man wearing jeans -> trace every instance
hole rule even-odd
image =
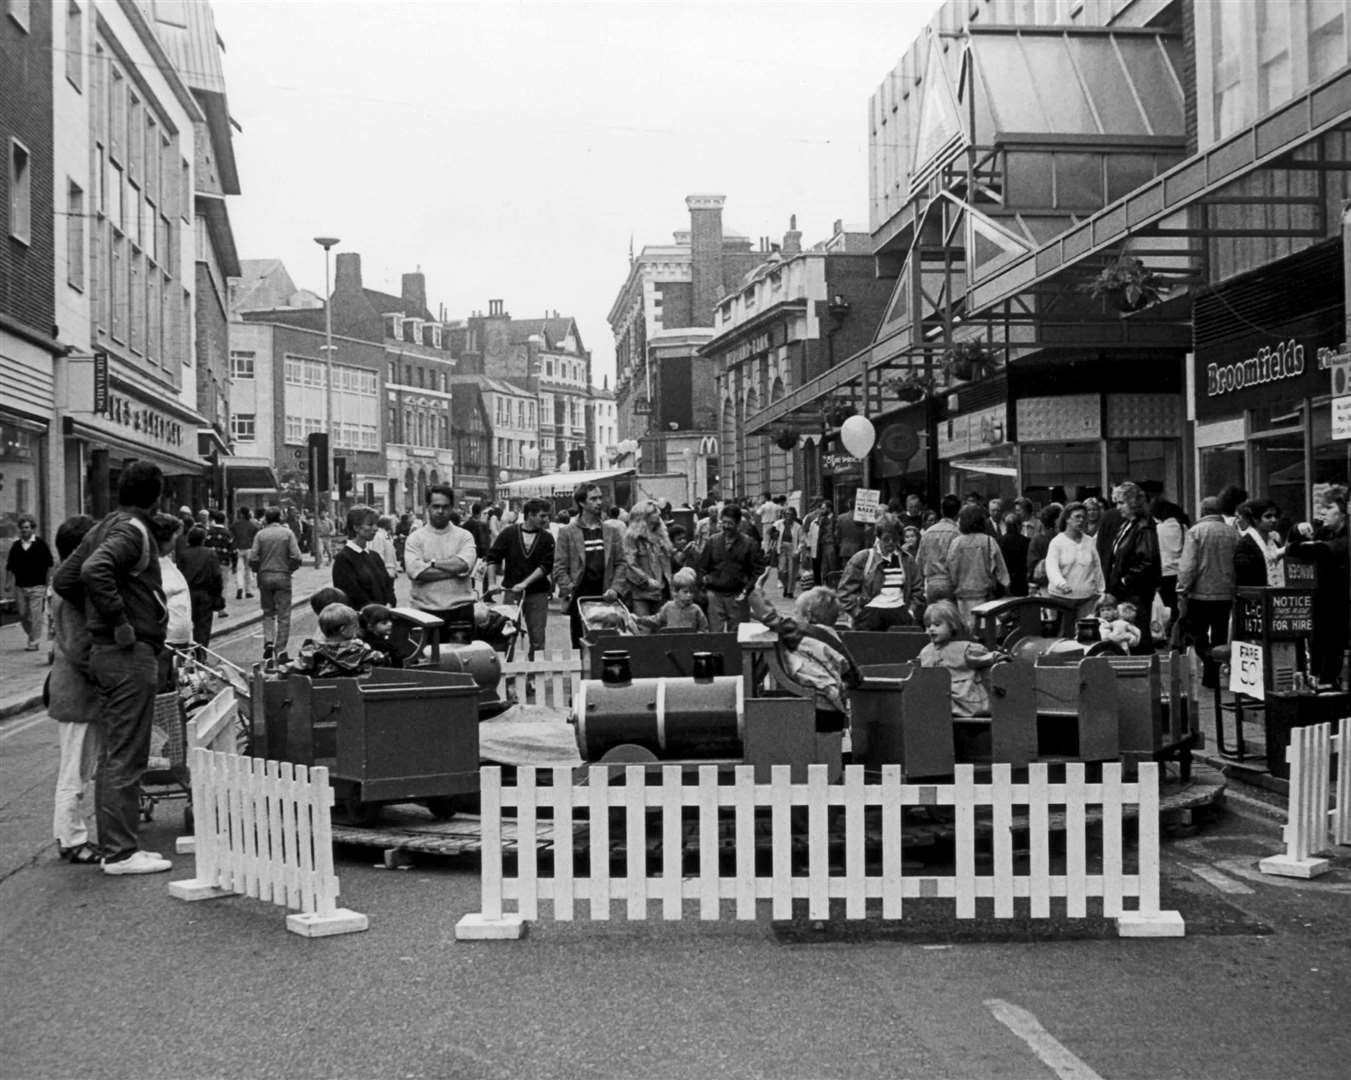
[[[98,693],[98,719],[104,740],[95,780],[98,829],[104,874],[115,875],[152,873],[171,869],[170,860],[138,848],[140,780],[148,762],[156,691],[161,684],[168,611],[162,589],[158,549],[151,535],[151,511],[158,501],[163,483],[159,467],[147,461],[134,461],[123,470],[118,483],[119,507],[95,526],[58,571],[53,588],[65,600],[82,604],[91,640],[90,673]]]
[[[541,499],[531,499],[523,506],[520,523],[505,527],[492,544],[485,558],[488,563],[503,564],[503,585],[506,590],[518,592],[523,615],[530,641],[529,659],[534,659],[537,652],[543,652],[545,646],[549,597],[551,593],[555,551],[555,541],[548,530],[549,504]]]
[[[758,544],[740,531],[742,515],[738,507],[729,503],[720,511],[720,533],[712,538],[698,557],[696,568],[703,576],[703,583],[708,593],[710,630],[736,632],[736,627],[749,619],[747,597],[763,568]]]
[[[6,562],[6,577],[13,588],[21,623],[27,635],[27,651],[38,651],[43,633],[43,619],[47,588],[54,564],[52,553],[44,540],[37,535],[37,522],[33,516],[25,514],[18,518],[19,537],[10,547]]]
[[[292,574],[301,566],[301,553],[294,531],[282,523],[282,512],[279,506],[269,506],[264,513],[264,527],[255,534],[247,559],[256,575],[263,619],[264,661],[283,663],[288,660],[287,647],[289,641],[292,592]]]

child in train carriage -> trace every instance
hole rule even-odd
[[[955,604],[949,600],[937,600],[929,605],[924,614],[924,625],[930,641],[919,653],[918,662],[921,667],[947,669],[951,676],[952,714],[957,717],[981,717],[990,715],[990,698],[985,673],[992,665],[1008,657],[969,639],[967,628]]]
[[[358,677],[370,674],[374,667],[388,663],[388,656],[373,649],[359,637],[360,619],[357,612],[345,604],[333,603],[325,607],[319,614],[319,628],[323,638],[318,642],[308,640],[303,644],[295,661],[282,667],[284,673],[304,674],[316,678]]]
[[[1135,622],[1137,610],[1134,604],[1129,601],[1118,602],[1111,594],[1104,594],[1096,605],[1095,612],[1099,621],[1099,635],[1101,640],[1118,645],[1128,653],[1141,643],[1141,632]]]
[[[387,657],[382,666],[401,668],[403,664],[397,645],[392,639],[394,624],[393,614],[387,606],[379,603],[372,603],[364,606],[359,613],[360,637],[375,653]]]
[[[751,615],[777,634],[785,649],[785,659],[789,674],[813,692],[816,709],[816,730],[822,733],[843,731],[848,727],[849,714],[847,690],[858,685],[860,678],[856,665],[835,629],[841,610],[838,597],[833,589],[821,586],[810,588],[798,596],[794,605],[794,617],[780,616],[762,592],[767,574],[762,576],[748,596]]]
[[[672,579],[673,598],[663,605],[655,616],[634,616],[639,629],[648,633],[661,629],[676,629],[707,632],[709,628],[707,616],[695,602],[695,591],[699,577],[694,569],[686,567],[677,571]]]

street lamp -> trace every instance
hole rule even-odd
[[[324,406],[324,430],[328,436],[328,450],[326,468],[334,519],[336,523],[338,494],[334,464],[335,442],[333,423],[333,357],[330,276],[330,249],[341,241],[335,237],[319,236],[313,240],[324,249],[325,256],[325,365],[325,376],[326,380]],[[320,499],[317,483],[314,495],[315,523],[315,534],[317,543]]]

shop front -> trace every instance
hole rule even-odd
[[[1265,329],[1198,347],[1193,362],[1192,397],[1195,422],[1197,489],[1202,494],[1213,494],[1228,484],[1239,484],[1256,497],[1273,499],[1286,520],[1309,520],[1317,493],[1330,484],[1346,484],[1348,442],[1332,440],[1330,369],[1347,353],[1344,305],[1338,304]]]
[[[211,467],[196,454],[201,417],[171,398],[153,399],[147,391],[113,377],[105,390],[84,400],[96,400],[99,410],[69,410],[62,420],[66,454],[66,504],[69,509],[101,517],[117,505],[117,489],[122,470],[133,460],[147,460],[159,465],[165,476],[160,506],[170,510],[186,504],[193,507]]]

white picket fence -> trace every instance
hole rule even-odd
[[[1053,899],[1063,899],[1067,917],[1085,917],[1089,898],[1101,898],[1101,913],[1116,919],[1122,936],[1181,936],[1185,927],[1178,912],[1159,910],[1159,804],[1157,763],[1144,762],[1136,782],[1123,782],[1120,763],[1104,765],[1100,782],[1087,782],[1083,764],[1068,764],[1064,782],[1051,783],[1046,764],[1031,765],[1027,781],[1015,783],[1009,765],[995,765],[989,782],[977,782],[971,765],[959,766],[951,784],[903,784],[900,765],[884,766],[879,783],[867,783],[861,766],[846,767],[842,784],[828,784],[825,765],[809,765],[806,783],[792,783],[788,766],[774,766],[769,784],[756,783],[751,766],[735,766],[732,784],[720,783],[716,766],[700,766],[696,784],[686,784],[680,766],[663,766],[660,784],[648,784],[648,769],[630,765],[617,785],[610,770],[592,766],[585,786],[575,786],[570,769],[550,769],[551,786],[539,786],[533,768],[518,768],[516,787],[504,787],[497,767],[482,769],[482,911],[461,920],[455,933],[462,939],[518,937],[547,900],[557,920],[608,920],[617,901],[627,919],[647,919],[649,903],[659,902],[663,919],[682,919],[687,901],[696,901],[700,920],[718,920],[730,900],[736,920],[755,919],[759,902],[769,900],[773,919],[790,919],[794,900],[806,900],[809,918],[827,919],[832,899],[843,899],[846,919],[863,919],[868,901],[880,901],[883,919],[901,919],[907,898],[951,898],[957,919],[976,918],[978,899],[992,899],[995,918],[1013,918],[1016,900],[1025,899],[1032,918],[1050,918]],[[956,867],[952,876],[914,876],[903,874],[903,810],[912,806],[952,806],[955,811]],[[535,845],[518,845],[514,876],[504,873],[502,821],[503,807],[516,807],[517,836],[533,836],[540,809],[550,808],[553,815],[552,875],[542,875]],[[865,864],[865,810],[881,807],[881,872],[869,874]],[[682,811],[688,806],[698,810],[698,873],[684,873]],[[589,837],[589,876],[574,876],[573,812],[585,808]],[[1026,808],[1030,872],[1015,874],[1012,828],[1015,808]],[[720,874],[719,810],[733,808],[735,874]],[[1123,809],[1139,808],[1136,871],[1127,874],[1123,854]],[[991,873],[977,873],[977,809],[990,807]],[[756,810],[770,810],[770,876],[757,874]],[[1100,807],[1102,836],[1101,871],[1088,873],[1088,807]],[[807,874],[793,873],[794,808],[806,808]],[[626,870],[614,876],[609,863],[611,811],[621,811]],[[1065,872],[1051,873],[1052,808],[1064,814]],[[829,817],[843,818],[844,873],[832,873],[829,866]],[[648,811],[657,811],[661,838],[660,873],[648,875]]]
[[[1262,872],[1274,875],[1307,878],[1318,876],[1330,869],[1330,861],[1316,854],[1337,845],[1351,845],[1351,718],[1344,718],[1337,722],[1335,735],[1332,723],[1294,727],[1286,754],[1289,770],[1288,819],[1283,831],[1286,852],[1260,860],[1259,866]]]
[[[560,710],[569,710],[577,696],[581,679],[580,659],[575,652],[552,652],[547,658],[537,654],[536,660],[510,661],[502,664],[502,676],[505,688],[509,690],[518,704],[548,705]]]
[[[330,814],[334,798],[326,768],[305,766],[194,748],[190,760],[195,833],[196,877],[169,884],[170,895],[189,901],[236,895],[263,900],[298,912],[287,917],[287,929],[304,936],[317,937],[368,929],[367,916],[336,906],[340,883],[334,871]]]

